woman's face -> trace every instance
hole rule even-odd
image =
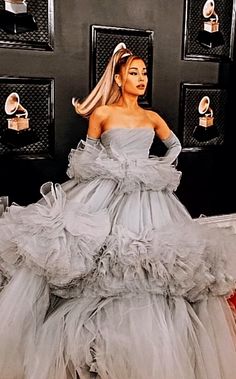
[[[143,60],[134,58],[128,65],[123,66],[119,75],[120,77],[122,93],[124,94],[125,93],[137,96],[140,96],[144,94],[146,90],[148,81],[147,73],[147,69],[145,64]]]

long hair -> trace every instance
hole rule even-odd
[[[77,113],[84,117],[89,117],[95,108],[102,105],[107,105],[112,104],[118,101],[121,96],[121,92],[119,88],[114,79],[114,75],[120,73],[121,68],[125,65],[127,65],[127,70],[133,60],[139,58],[139,57],[132,55],[131,50],[122,48],[117,51],[110,59],[103,74],[101,78],[97,84],[87,97],[81,102],[79,100],[75,100],[74,105]]]

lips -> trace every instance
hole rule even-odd
[[[141,84],[142,85],[138,85],[137,88],[140,89],[144,89],[145,87],[145,85]]]

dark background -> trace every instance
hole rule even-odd
[[[144,0],[115,1],[111,0],[55,0],[55,44],[54,51],[40,51],[0,48],[0,76],[43,77],[55,78],[55,155],[53,159],[28,160],[0,160],[0,195],[9,195],[10,201],[25,205],[40,199],[39,186],[46,181],[61,182],[67,180],[66,174],[67,158],[71,148],[76,146],[79,140],[86,137],[87,122],[76,114],[71,104],[72,96],[84,97],[88,94],[89,88],[90,27],[92,24],[154,30],[153,79],[153,109],[160,113],[178,136],[181,129],[179,112],[180,86],[181,82],[196,83],[215,83],[228,87],[230,103],[227,110],[226,141],[224,148],[211,151],[181,152],[178,168],[183,172],[182,180],[176,194],[188,209],[193,217],[197,217],[201,214],[210,215],[235,212],[236,208],[234,177],[236,160],[235,145],[235,121],[229,121],[234,109],[233,91],[235,84],[235,63],[229,62],[185,61],[181,58],[184,16],[184,0]],[[155,141],[151,151],[156,153],[159,143]]]

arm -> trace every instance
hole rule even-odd
[[[100,106],[95,109],[89,118],[89,125],[87,133],[87,138],[94,139],[99,139],[101,135],[103,127],[103,125],[107,118],[108,108],[107,106]]]
[[[177,158],[181,151],[181,145],[179,140],[177,137],[171,130],[168,126],[166,122],[156,113],[152,111],[149,111],[151,120],[153,121],[154,125],[154,129],[156,134],[161,140],[164,144],[166,146],[167,150],[163,158],[162,159],[166,162],[172,164],[176,159]]]
[[[92,146],[94,146],[98,144],[102,131],[102,125],[104,121],[105,116],[104,113],[104,105],[100,107],[96,108],[90,116],[89,119],[89,125],[86,138],[86,143]]]
[[[170,163],[170,164],[174,163],[180,153],[182,148],[179,140],[173,132],[171,130],[169,137],[163,140],[162,141],[166,147],[167,149],[167,150],[163,158],[164,161]]]

